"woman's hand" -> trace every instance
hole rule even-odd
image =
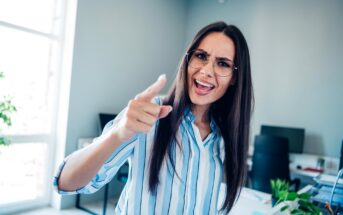
[[[148,133],[151,128],[158,119],[166,117],[172,110],[172,106],[168,106],[155,104],[151,102],[154,97],[162,90],[166,83],[166,75],[161,75],[155,83],[154,83],[145,90],[137,95],[136,95],[135,99],[129,101],[127,108],[123,116],[115,127],[113,133],[115,133],[118,139],[122,142],[126,141],[130,139],[138,132],[144,133]]]

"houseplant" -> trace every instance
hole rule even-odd
[[[289,185],[287,181],[278,179],[271,180],[271,182],[272,198],[276,198],[276,202],[273,206],[277,205],[283,201],[283,205],[280,209],[281,212],[289,212],[289,214],[300,215],[322,215],[321,211],[317,206],[312,203],[310,199],[310,195],[307,193],[302,193],[300,194],[296,192],[290,191],[289,190]]]
[[[288,191],[289,189],[289,183],[287,181],[279,179],[274,179],[276,180],[271,180],[271,184],[272,198],[272,206],[275,206],[280,198],[281,193],[284,191]]]
[[[0,146],[3,145],[7,145],[10,143],[10,139],[3,135],[1,133],[3,126],[11,126],[12,124],[11,117],[11,113],[15,112],[16,111],[16,107],[12,104],[11,99],[10,97],[6,96],[2,99],[4,100],[0,100]],[[0,79],[5,77],[3,72],[0,72]]]

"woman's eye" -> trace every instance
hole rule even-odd
[[[218,64],[220,67],[224,67],[231,68],[231,65],[228,63],[223,61],[219,61]]]
[[[207,55],[203,53],[197,53],[196,56],[198,59],[203,60],[207,60]]]

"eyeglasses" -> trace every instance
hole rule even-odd
[[[186,59],[188,64],[191,68],[198,69],[202,68],[208,64],[210,60],[209,57],[210,56],[206,51],[200,50],[194,50],[187,53],[186,54]],[[229,60],[226,58],[216,58],[216,59],[213,65],[214,73],[218,76],[223,77],[230,76],[233,72],[233,71],[238,69],[238,68],[234,66],[233,62]]]

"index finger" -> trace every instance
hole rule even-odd
[[[162,75],[160,75],[156,82],[155,82],[151,85],[145,90],[139,94],[137,95],[135,99],[146,101],[150,101],[162,90],[165,85],[167,80],[166,79],[166,75],[164,74]]]

